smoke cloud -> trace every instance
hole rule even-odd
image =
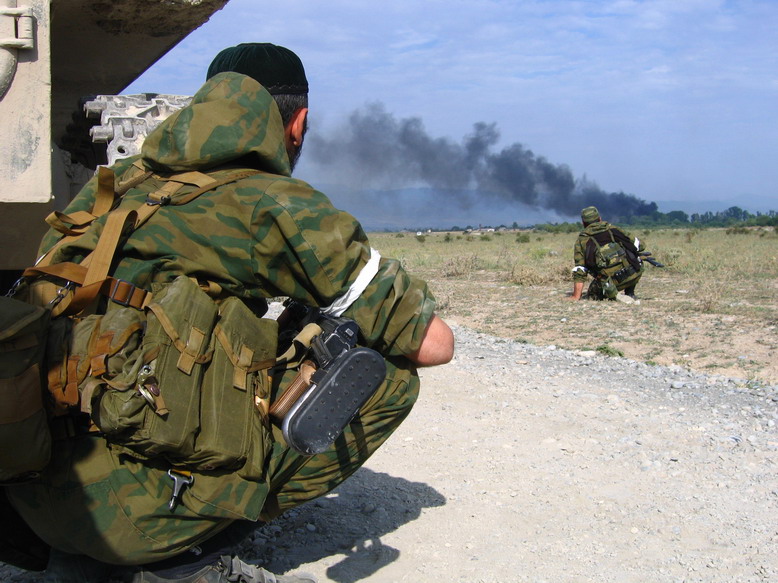
[[[353,112],[341,126],[327,136],[311,135],[306,141],[308,159],[324,171],[329,179],[363,189],[379,189],[397,191],[404,188],[427,188],[445,193],[445,202],[465,208],[485,204],[512,203],[551,211],[561,216],[574,217],[586,206],[595,205],[608,220],[617,220],[632,216],[646,215],[658,210],[656,205],[622,192],[604,192],[594,183],[584,178],[576,180],[568,166],[554,164],[518,143],[494,151],[500,137],[496,124],[478,122],[459,144],[446,138],[434,138],[428,134],[419,118],[396,119],[381,103],[373,103]]]

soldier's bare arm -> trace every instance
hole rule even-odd
[[[568,299],[571,300],[580,300],[582,296],[583,287],[584,283],[579,281],[574,282],[574,286],[572,294]]]
[[[437,315],[433,315],[428,324],[424,333],[421,346],[416,351],[406,356],[412,361],[419,366],[434,366],[448,363],[452,359],[454,352],[454,338],[453,333],[448,325]]]

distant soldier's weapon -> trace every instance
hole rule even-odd
[[[639,256],[644,260],[656,267],[665,267],[665,265],[659,262],[652,257],[652,253],[648,251],[639,252]]]

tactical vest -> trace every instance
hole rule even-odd
[[[215,303],[209,285],[181,275],[170,283],[145,290],[109,275],[115,254],[131,232],[141,227],[161,205],[184,205],[207,191],[258,172],[253,170],[236,171],[218,179],[198,171],[166,176],[153,175],[138,164],[117,182],[111,169],[99,169],[97,194],[91,212],[53,213],[46,221],[63,236],[35,266],[25,270],[13,297],[2,298],[0,350],[0,482],[15,483],[35,478],[49,463],[51,440],[86,432],[99,432],[115,447],[138,459],[160,458],[181,471],[227,469],[247,480],[260,480],[268,447],[268,413],[270,393],[269,369],[275,364],[278,332],[276,321],[259,318],[236,296]],[[79,263],[49,263],[53,250],[80,237],[102,217],[106,216],[93,250]],[[128,209],[119,204],[123,194],[152,177],[165,183],[138,208]]]

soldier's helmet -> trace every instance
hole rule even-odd
[[[581,218],[584,224],[589,224],[601,221],[601,217],[597,208],[593,206],[585,207],[581,212]]]

